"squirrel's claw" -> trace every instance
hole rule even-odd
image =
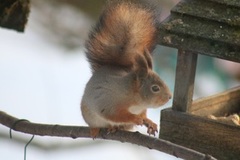
[[[147,133],[150,135],[156,136],[155,135],[155,133],[158,133],[157,129],[153,129],[152,127],[148,127]]]
[[[144,125],[148,128],[147,131],[148,134],[150,135],[154,135],[155,137],[155,133],[158,133],[157,125],[149,119],[145,119],[144,121]]]
[[[108,127],[107,130],[107,134],[114,133],[118,130],[119,130],[119,127],[115,126],[110,126],[112,127]]]

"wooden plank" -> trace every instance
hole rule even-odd
[[[158,43],[164,45],[171,47],[185,49],[183,50],[188,50],[194,52],[214,57],[228,60],[238,62],[240,62],[240,46],[230,45],[229,45],[225,43],[218,42],[202,38],[189,36],[188,35],[171,33],[167,31],[160,27],[159,28],[158,32],[159,31],[158,35],[159,35],[158,39]]]
[[[211,1],[222,4],[227,6],[240,7],[240,1],[238,0],[208,0]]]
[[[177,65],[176,70],[175,85],[173,103],[173,110],[179,111],[186,112],[190,109],[192,102],[192,100],[194,85],[195,74],[197,61],[197,54],[196,54],[182,50],[179,50],[178,53]]]
[[[235,113],[238,113],[240,110],[240,87],[236,87],[234,88],[221,93],[211,96],[195,100],[192,105],[191,109],[189,112],[193,114],[203,116],[207,116],[211,114],[217,116],[223,116]]]
[[[175,6],[171,11],[173,13],[177,13],[183,15],[189,15],[195,18],[200,18],[215,21],[227,24],[231,26],[236,26],[240,27],[240,8],[238,8],[228,5],[223,5],[219,3],[208,1],[196,0],[193,0],[189,1],[182,1]]]
[[[190,36],[204,38],[206,39],[224,43],[234,45],[240,46],[240,27],[233,27],[228,25],[224,23],[218,23],[214,21],[201,19],[201,18],[179,14],[171,14],[171,15],[167,22],[163,22],[161,27],[166,30],[172,33],[179,34],[189,35]],[[240,24],[240,19],[239,22]]]
[[[216,121],[198,116],[195,116],[187,113],[174,111],[170,109],[166,109],[161,112],[160,134],[160,138],[171,141],[172,142],[201,152],[207,154],[209,154],[219,159],[224,160],[235,159],[239,159],[240,151],[240,127],[223,124]]]

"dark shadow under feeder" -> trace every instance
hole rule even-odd
[[[239,159],[240,151],[240,128],[237,124],[226,123],[223,121],[210,119],[208,116],[213,115],[217,117],[222,117],[240,112],[240,87],[228,90],[219,94],[194,101],[192,101],[195,75],[198,54],[202,54],[232,61],[240,63],[240,1],[210,0],[199,1],[197,0],[183,0],[171,10],[171,15],[159,25],[159,44],[176,48],[178,49],[178,54],[175,83],[174,96],[172,108],[168,109],[162,110],[161,115],[160,138],[194,149],[203,153],[212,155],[218,159]]]

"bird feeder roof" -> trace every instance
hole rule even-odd
[[[180,49],[188,50],[194,52],[224,59],[233,61],[240,62],[240,0],[181,0],[171,11],[170,16],[161,23],[159,27],[159,42],[160,44]]]

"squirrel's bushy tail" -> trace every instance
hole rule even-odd
[[[144,54],[145,49],[148,49],[151,53],[156,43],[157,34],[156,27],[158,21],[159,23],[160,16],[159,9],[149,0],[113,0],[109,1],[98,22],[89,35],[89,38],[86,43],[87,57],[91,65],[93,72],[105,65],[119,66],[127,69],[133,67],[136,54]]]

